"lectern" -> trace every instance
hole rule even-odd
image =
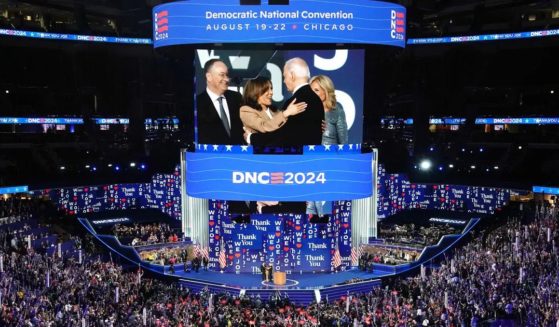
[[[275,285],[285,285],[286,283],[286,272],[276,271],[273,274],[273,281]]]

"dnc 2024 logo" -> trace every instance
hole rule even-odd
[[[232,171],[232,184],[260,184],[265,185],[270,184],[274,184],[278,185],[283,184],[322,184],[326,183],[326,176],[324,172],[305,172],[307,173],[299,172],[252,172]]]

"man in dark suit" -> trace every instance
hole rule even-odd
[[[322,122],[324,119],[324,107],[319,97],[314,92],[308,83],[310,76],[310,71],[306,62],[301,58],[296,57],[289,60],[285,63],[283,71],[284,82],[288,91],[292,92],[293,96],[285,101],[282,110],[285,110],[292,101],[296,98],[296,103],[302,102],[306,102],[307,106],[305,111],[299,114],[290,117],[282,127],[272,132],[264,133],[260,133],[246,134],[247,140],[250,144],[257,146],[288,146],[317,145],[321,144],[322,138]]]
[[[237,145],[244,144],[243,139],[243,131],[239,111],[242,98],[240,93],[228,90],[229,83],[228,68],[224,62],[218,59],[210,59],[204,66],[204,72],[206,80],[206,90],[197,95],[196,102],[197,114],[198,144],[218,144]]]
[[[263,262],[260,268],[262,279],[263,281],[267,281],[266,275],[267,277],[266,271],[267,267],[265,262]]]

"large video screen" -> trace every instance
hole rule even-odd
[[[243,135],[245,130],[251,132],[250,144],[257,146],[284,146],[322,144],[356,144],[362,141],[364,50],[220,50],[198,49],[195,56],[196,106],[196,140],[198,144],[218,144],[239,145],[248,144]],[[301,113],[295,105],[302,102],[307,105]],[[326,120],[326,129],[323,136],[321,123]],[[222,119],[222,109],[227,119]]]

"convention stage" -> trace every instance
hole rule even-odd
[[[243,273],[239,274],[229,273],[223,273],[212,271],[205,271],[202,269],[198,272],[185,272],[180,270],[173,274],[166,273],[167,276],[174,276],[184,280],[190,280],[203,283],[208,283],[242,289],[275,289],[279,290],[292,289],[315,289],[330,286],[339,285],[355,279],[364,280],[378,279],[389,275],[385,272],[374,273],[363,272],[356,268],[345,271],[334,273],[311,273],[293,274],[287,275],[286,285],[275,285],[271,283],[263,282],[260,274],[255,274]]]
[[[88,219],[78,218],[84,227],[111,252],[131,264],[142,269],[147,275],[172,281],[177,282],[195,292],[206,290],[216,294],[225,293],[238,296],[257,296],[264,299],[268,299],[279,296],[288,298],[295,303],[307,304],[320,299],[334,300],[350,293],[366,293],[381,285],[383,279],[419,273],[421,266],[428,267],[435,263],[448,251],[456,246],[479,222],[480,218],[472,218],[464,222],[465,226],[460,233],[444,236],[435,244],[424,247],[417,259],[407,263],[395,265],[391,264],[373,264],[373,272],[361,271],[355,267],[348,266],[338,272],[309,272],[301,271],[288,274],[285,286],[262,282],[262,275],[249,272],[221,272],[211,268],[211,263],[217,264],[210,259],[210,270],[206,271],[202,267],[198,272],[192,271],[184,271],[183,264],[178,264],[174,267],[175,272],[171,274],[169,265],[162,265],[142,260],[134,247],[121,244],[119,240],[113,235],[102,235],[97,233]],[[188,241],[184,244],[192,244]]]
[[[334,273],[312,273],[292,274],[287,276],[286,285],[275,285],[262,281],[261,275],[244,273],[238,274],[209,271],[187,272],[178,271],[174,274],[164,274],[169,278],[178,278],[179,283],[193,291],[198,292],[204,290],[216,293],[228,293],[232,295],[243,295],[251,297],[259,297],[265,301],[275,297],[288,298],[294,303],[306,304],[323,299],[328,301],[335,300],[347,294],[366,293],[381,285],[381,278],[387,274],[380,274],[363,272],[356,269],[351,269],[346,271]]]

